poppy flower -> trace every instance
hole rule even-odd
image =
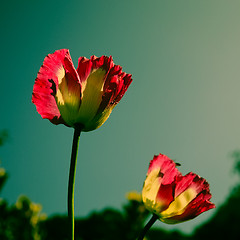
[[[145,207],[159,218],[163,222],[170,224],[178,223],[192,219],[204,212],[215,207],[215,205],[210,202],[211,196],[209,188],[209,185],[206,180],[191,172],[184,176],[179,171],[176,167],[176,165],[171,159],[164,155],[160,154],[154,157],[150,163],[146,178],[142,192],[142,196]]]
[[[121,67],[113,63],[112,57],[103,56],[99,57],[93,56],[89,59],[80,56],[78,63],[78,68],[75,69],[68,49],[62,49],[54,52],[46,57],[39,71],[33,88],[32,101],[36,106],[38,113],[44,118],[48,119],[55,124],[64,124],[70,127],[79,128],[83,131],[90,131],[98,128],[106,121],[113,109],[125,93],[132,81],[131,75],[123,72]]]

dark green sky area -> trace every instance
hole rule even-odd
[[[47,120],[42,120],[31,100],[32,88],[38,71],[46,55],[62,48],[68,48],[76,68],[78,57],[96,55],[112,55],[115,63],[121,65],[124,71],[133,75],[133,82],[129,89],[104,125],[99,130],[81,134],[76,181],[75,206],[76,215],[85,216],[94,210],[100,210],[107,206],[119,208],[125,201],[125,193],[132,190],[141,191],[148,165],[154,154],[162,153],[182,164],[180,170],[185,174],[192,171],[207,179],[211,186],[212,200],[217,206],[222,203],[236,180],[231,174],[232,165],[231,152],[240,148],[240,80],[240,1],[205,0],[197,1],[192,0],[118,1],[111,0],[101,1],[47,1],[23,1],[3,1],[0,10],[1,48],[0,129],[8,129],[11,139],[0,149],[1,163],[9,173],[10,177],[2,193],[4,198],[13,203],[20,194],[26,194],[33,201],[43,204],[43,211],[49,215],[66,212],[68,171],[73,130],[64,126],[55,126]],[[214,209],[192,221],[171,227],[188,231],[213,214]]]

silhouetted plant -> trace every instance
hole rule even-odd
[[[38,224],[39,220],[41,220],[43,216],[40,214],[41,208],[39,204],[35,204],[30,201],[26,196],[20,196],[15,205],[11,206],[8,206],[7,202],[3,200],[0,203],[0,239],[3,240],[40,240],[40,237],[38,233]]]
[[[77,218],[75,222],[75,239],[78,240],[112,240],[114,236],[114,240],[131,240],[136,238],[143,226],[149,213],[145,208],[141,201],[139,201],[136,199],[128,199],[128,202],[124,206],[122,211],[117,210],[109,208],[99,212],[93,212],[86,218],[81,219]],[[41,240],[51,240],[56,239],[61,240],[70,239],[70,235],[66,230],[67,220],[67,216],[55,216],[50,218],[45,221],[40,223],[41,235]]]
[[[40,240],[38,225],[39,221],[45,220],[46,216],[41,213],[41,205],[33,203],[25,196],[20,196],[14,205],[9,206],[6,200],[0,198],[0,240]],[[8,177],[7,173],[4,168],[0,168],[0,191],[5,183]],[[5,142],[8,135],[6,131],[2,131],[0,135],[0,146]]]

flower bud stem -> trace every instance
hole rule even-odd
[[[138,240],[143,240],[145,235],[147,232],[155,222],[158,218],[159,217],[155,214],[153,214],[152,218],[151,218],[144,228],[140,234],[138,238]]]
[[[81,130],[80,128],[75,128],[74,130],[74,134],[72,146],[71,160],[69,173],[68,192],[68,217],[71,229],[71,240],[74,240],[74,193],[75,179],[76,167],[77,161],[77,157],[79,141]]]

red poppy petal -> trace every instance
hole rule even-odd
[[[123,88],[122,86],[121,90],[116,97],[114,101],[116,105],[119,102],[127,90],[132,81],[132,75],[130,74],[126,74],[123,78],[124,83],[123,84]]]
[[[156,199],[157,203],[159,201],[163,203],[164,201],[164,207],[160,210],[162,211],[166,210],[171,202],[174,200],[173,192],[174,192],[175,183],[171,183],[173,184],[163,185],[162,183],[161,185],[158,192]]]
[[[39,71],[33,88],[32,101],[36,106],[38,113],[43,117],[41,118],[46,118],[50,120],[55,119],[55,124],[58,124],[58,120],[60,119],[60,113],[57,106],[54,95],[56,94],[56,86],[58,86],[57,82],[54,81],[55,77],[54,72],[56,72],[60,63],[62,62],[58,60],[61,59],[66,55],[67,51],[66,49],[57,51],[53,54],[49,54],[44,60],[43,64],[40,69]]]
[[[202,193],[196,197],[191,203],[189,203],[184,212],[180,215],[176,215],[166,220],[166,222],[169,221],[172,223],[176,223],[186,221],[192,219],[196,217],[200,214],[215,207],[215,205],[209,201],[211,197],[211,194],[207,193]]]
[[[91,59],[91,60],[93,64],[92,69],[95,69],[102,68],[106,70],[108,73],[108,70],[112,68],[114,65],[112,58],[112,56],[106,57],[108,56],[102,56],[98,58],[96,56],[92,56]]]
[[[165,185],[170,184],[174,181],[175,177],[181,175],[181,174],[176,167],[176,164],[169,158],[166,155],[160,154],[158,156],[154,156],[153,160],[150,161],[149,169],[147,174],[149,174],[153,169],[158,168],[159,168],[162,175],[162,181],[161,183]]]
[[[80,78],[81,83],[82,82],[86,82],[85,81],[88,77],[92,69],[92,61],[84,57],[80,57],[78,62],[78,66],[77,71]]]
[[[129,74],[124,73],[126,72],[122,72],[122,67],[118,65],[114,65],[114,66],[109,72],[106,79],[104,87],[104,93],[102,99],[101,109],[106,107],[110,105],[116,105],[121,99],[127,90],[132,81],[132,76]]]
[[[196,193],[197,196],[201,191],[206,190],[210,191],[209,190],[209,185],[204,178],[203,178],[198,175],[191,172],[184,176],[178,176],[176,180],[175,196],[176,197],[189,188],[193,188]]]
[[[75,68],[74,67],[72,60],[68,51],[68,53],[63,60],[63,66],[65,70],[65,76],[67,77],[68,91],[73,92],[75,91],[76,87],[81,89],[81,86],[79,76]]]
[[[109,106],[110,106],[116,103],[114,101],[116,93],[120,91],[123,85],[123,82],[121,78],[117,75],[109,76],[111,74],[108,74],[106,81],[104,85],[104,92],[102,97],[102,101],[99,107],[98,112],[100,112]]]
[[[71,88],[71,81],[78,81],[78,77],[73,65],[69,52],[70,51],[66,49],[56,51],[52,54],[47,55],[39,71],[33,88],[32,101],[36,106],[38,112],[43,118],[47,118],[55,124],[64,123],[55,100],[55,96],[58,89],[58,78],[59,72],[63,71],[63,74],[67,74],[72,77],[70,77],[69,85]]]
[[[115,98],[120,91],[123,85],[123,81],[122,78],[125,73],[122,73],[122,69],[121,66],[117,65],[114,65],[109,71],[107,75],[106,80],[104,86],[104,92],[111,92],[112,94],[112,99]]]

